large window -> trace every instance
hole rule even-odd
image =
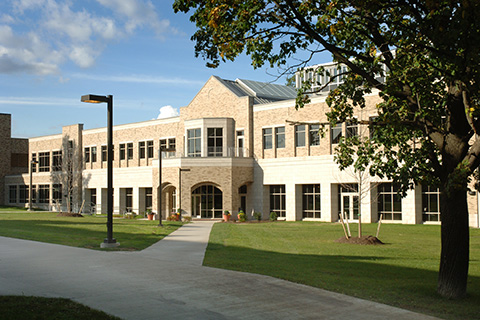
[[[119,157],[120,160],[125,160],[126,150],[126,145],[124,144],[120,144]]]
[[[440,193],[438,188],[431,187],[427,185],[422,185],[422,218],[424,222],[433,221],[440,221]]]
[[[216,187],[212,185],[204,185],[195,189],[192,193],[192,213],[197,216],[199,213],[202,218],[222,218],[223,195],[222,191]]]
[[[401,196],[397,193],[398,187],[391,183],[383,183],[378,185],[378,216],[383,215],[383,220],[389,220],[402,221],[402,213]]]
[[[187,156],[190,157],[201,157],[201,130],[202,129],[199,128],[195,129],[191,129],[187,130]]]
[[[52,170],[55,171],[61,171],[62,169],[62,151],[53,151],[52,158]]]
[[[40,152],[39,155],[39,172],[49,172],[50,170],[50,152]]]
[[[62,202],[62,185],[60,184],[53,184],[52,189],[52,199],[54,203],[61,204]]]
[[[273,139],[272,132],[272,128],[265,128],[261,131],[263,131],[263,149],[272,149],[273,145]]]
[[[275,130],[275,141],[276,147],[277,149],[281,148],[285,148],[285,127],[276,127]]]
[[[107,162],[107,146],[105,145],[103,146],[101,146],[101,161],[105,162],[106,160]]]
[[[139,158],[141,159],[145,159],[146,157],[146,142],[144,141],[140,141],[139,144]]]
[[[20,185],[19,188],[19,203],[27,203],[29,199],[29,186],[27,185]]]
[[[333,144],[337,144],[339,143],[342,136],[342,123],[337,123],[336,126],[332,127],[331,128],[331,143]]]
[[[132,212],[133,208],[133,188],[126,188],[125,192],[126,210],[128,212]]]
[[[303,200],[303,218],[321,218],[321,203],[320,184],[311,184],[302,186]]]
[[[133,143],[128,143],[127,146],[127,158],[128,160],[132,160],[133,158]]]
[[[223,156],[223,128],[207,128],[207,137],[208,156],[211,157],[219,157]]]
[[[91,162],[90,161],[90,147],[85,147],[84,152],[84,159],[85,163]]]
[[[306,125],[298,125],[296,126],[295,127],[295,146],[298,147],[305,147],[306,143]]]
[[[270,188],[270,212],[274,212],[277,213],[278,217],[286,217],[286,200],[285,185],[271,185]]]
[[[50,198],[49,191],[49,185],[39,185],[39,188],[38,193],[39,191],[38,202],[41,203],[49,203],[49,196]]]
[[[92,146],[91,149],[91,161],[92,163],[97,161],[97,148],[96,146]]]
[[[316,124],[312,125],[309,125],[309,142],[310,146],[316,146],[320,145],[320,135],[319,131],[320,129],[320,125]]]
[[[358,136],[358,124],[354,122],[347,122],[346,125],[346,137],[348,138],[356,136]]]
[[[152,188],[145,188],[145,206],[146,210],[151,210],[152,208]]]
[[[17,186],[15,185],[13,186],[9,186],[9,203],[17,203]]]
[[[147,157],[150,159],[154,157],[154,141],[152,140],[150,140],[146,142],[147,144]]]

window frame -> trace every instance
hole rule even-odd
[[[295,147],[299,148],[300,147],[305,147],[306,145],[306,125],[302,124],[303,125],[295,125]]]
[[[273,128],[269,127],[271,128],[263,128],[262,131],[262,138],[263,148],[264,150],[268,150],[273,149]]]
[[[280,149],[285,148],[285,126],[278,126],[280,127],[275,127],[275,145],[276,149]],[[281,132],[278,130],[282,130]]]

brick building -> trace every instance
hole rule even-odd
[[[341,211],[351,220],[358,220],[359,212],[363,222],[376,222],[382,214],[383,221],[411,224],[439,222],[439,190],[420,185],[402,199],[396,195],[396,189],[389,181],[355,176],[352,172],[339,170],[333,159],[335,145],[341,135],[369,135],[368,126],[344,123],[327,129],[324,138],[319,135],[319,122],[326,122],[326,92],[316,95],[307,107],[295,110],[295,88],[246,80],[229,81],[212,76],[193,99],[188,106],[180,108],[179,116],[175,117],[114,126],[114,212],[121,214],[129,211],[142,214],[148,210],[159,211],[157,198],[162,195],[162,217],[181,208],[184,215],[205,218],[220,218],[224,210],[228,210],[235,216],[241,209],[251,216],[254,212],[261,212],[265,220],[273,210],[282,219],[293,220],[337,221]],[[6,205],[25,206],[28,202],[29,173],[26,157],[32,163],[34,206],[52,210],[66,210],[69,204],[75,212],[83,206],[83,213],[106,212],[107,185],[106,172],[106,128],[84,130],[81,124],[64,127],[60,134],[27,139],[14,139],[10,137],[10,115],[1,115],[0,139],[10,142],[1,146],[8,151],[1,153],[0,166],[2,181],[0,185],[0,197]],[[358,120],[367,120],[374,116],[379,97],[375,93],[366,97],[367,107],[355,114]],[[477,194],[468,195],[471,226],[478,226]],[[162,155],[162,185],[159,186],[159,148],[169,148]]]

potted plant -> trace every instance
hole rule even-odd
[[[153,220],[154,214],[151,209],[148,209],[147,212],[147,216],[148,220]]]
[[[178,209],[177,210],[176,217],[176,221],[180,221],[181,219],[181,215],[182,209],[180,208]]]
[[[231,215],[229,211],[227,210],[225,210],[223,214],[223,218],[225,222],[228,222],[230,219]]]
[[[245,222],[246,220],[246,214],[241,210],[238,214],[238,220],[241,222]]]

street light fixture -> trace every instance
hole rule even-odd
[[[39,162],[35,160],[31,160],[30,165],[30,175],[29,192],[29,204],[28,211],[32,211],[33,210],[32,207],[33,189],[33,182],[32,184],[33,176],[33,165],[39,164],[37,163]]]
[[[102,96],[89,94],[81,97],[81,102],[92,103],[107,103],[107,237],[101,245],[101,248],[108,248],[115,247],[119,245],[113,237],[113,95]]]
[[[171,152],[176,150],[173,148],[165,148],[161,146],[160,147],[158,151],[159,167],[159,189],[157,193],[158,197],[157,204],[157,208],[159,223],[158,227],[159,226],[163,227],[162,220],[162,211],[161,213],[162,207],[162,152]]]

